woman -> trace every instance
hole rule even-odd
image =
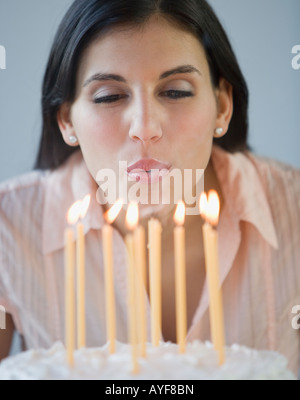
[[[297,374],[300,341],[299,332],[292,328],[292,307],[300,303],[300,274],[296,264],[300,254],[299,222],[300,172],[276,162],[260,159],[249,152],[247,144],[247,117],[248,93],[246,84],[226,35],[212,9],[204,0],[140,0],[136,1],[76,0],[64,18],[55,38],[44,79],[42,102],[43,110],[43,132],[35,171],[1,186],[0,195],[1,240],[0,285],[0,302],[8,312],[7,329],[1,332],[1,358],[7,356],[13,329],[17,329],[24,339],[25,348],[48,347],[56,340],[64,340],[64,283],[63,262],[65,215],[71,204],[88,193],[92,194],[92,201],[85,220],[87,254],[86,289],[87,346],[103,345],[106,340],[105,292],[101,249],[102,241],[103,214],[111,205],[111,201],[100,206],[96,199],[99,183],[97,177],[100,170],[109,169],[120,179],[124,179],[119,167],[119,161],[127,162],[124,174],[128,180],[128,193],[135,184],[152,189],[158,182],[164,188],[173,170],[205,170],[205,190],[216,189],[221,201],[221,213],[219,227],[221,281],[224,304],[226,344],[237,343],[260,349],[274,349],[286,355],[291,369]],[[187,297],[188,340],[210,339],[209,300],[206,282],[201,220],[197,214],[186,217]],[[149,216],[154,215],[162,221],[162,339],[175,341],[175,314],[173,236],[173,217],[175,204],[143,204],[140,223],[147,227]],[[126,284],[125,207],[114,223],[114,247],[117,335],[119,340],[127,342]]]

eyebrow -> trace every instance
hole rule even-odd
[[[183,65],[167,71],[161,74],[159,78],[160,80],[176,74],[193,73],[197,72],[200,76],[201,74],[201,73],[198,69],[191,65]]]
[[[111,80],[119,82],[123,82],[125,83],[126,81],[122,76],[114,74],[97,73],[95,74],[85,81],[83,87],[85,87],[94,81],[109,81]]]
[[[96,73],[89,78],[84,82],[83,87],[85,87],[94,81],[111,81],[109,80],[126,83],[126,79],[121,76],[116,74]],[[170,76],[178,74],[193,73],[197,72],[196,73],[200,75],[201,75],[201,72],[196,68],[191,65],[182,65],[170,70],[166,71],[160,75],[159,80],[161,80],[165,79]]]

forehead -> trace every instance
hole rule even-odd
[[[96,38],[86,49],[82,55],[78,72],[78,78],[80,82],[87,78],[89,74],[100,72],[109,72],[118,73],[127,76],[146,73],[160,74],[164,71],[179,65],[190,64],[202,69],[202,73],[208,73],[208,65],[204,49],[198,39],[191,33],[160,17],[161,18],[152,18],[147,22],[140,26],[135,27],[129,26],[123,26],[112,28],[104,34]]]

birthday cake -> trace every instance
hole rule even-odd
[[[132,361],[130,345],[117,342],[115,354],[109,354],[108,345],[97,348],[82,348],[74,352],[74,366],[70,367],[67,362],[67,355],[64,345],[60,342],[55,343],[50,349],[29,350],[7,358],[0,363],[0,380],[148,380],[296,380],[294,374],[288,370],[286,357],[276,352],[254,350],[238,345],[227,346],[225,351],[226,359],[223,365],[219,367],[217,355],[210,342],[195,341],[187,344],[185,353],[179,354],[177,345],[169,342],[161,343],[159,347],[154,347],[148,343],[146,358],[138,358],[138,373],[132,373]]]

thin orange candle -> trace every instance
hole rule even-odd
[[[137,320],[137,280],[135,275],[136,271],[135,264],[135,257],[134,238],[132,233],[128,233],[125,238],[125,241],[127,249],[127,260],[128,282],[128,306],[129,332],[129,338],[131,346],[132,352],[132,373],[136,374],[139,370],[139,367],[137,359],[138,355],[138,343]],[[136,228],[138,221],[138,207],[136,203],[130,203],[127,210],[126,219],[126,223],[128,228],[132,232]]]
[[[148,238],[149,260],[150,289],[151,315],[151,333],[152,345],[158,348],[161,335],[162,317],[162,296],[161,289],[162,285],[161,278],[161,240],[162,228],[161,224],[157,219],[151,218],[148,223]]]
[[[86,346],[86,327],[85,304],[85,247],[84,230],[84,226],[82,222],[88,210],[91,198],[88,194],[81,202],[80,221],[77,225],[77,245],[76,249],[77,257],[77,347],[82,348]]]
[[[186,271],[185,248],[185,231],[184,227],[185,215],[185,205],[182,201],[178,203],[174,217],[177,226],[174,229],[174,249],[175,271],[175,283],[176,305],[176,323],[177,343],[179,347],[179,353],[185,353],[185,346],[187,330],[187,324],[186,281]]]
[[[145,291],[147,287],[146,257],[146,235],[144,227],[140,225],[134,230],[135,263],[136,267],[137,279],[137,300],[138,328],[138,341],[140,345],[140,354],[142,357],[146,357],[147,329],[146,310],[146,302]]]
[[[205,220],[203,227],[203,232],[204,248],[206,267],[207,278],[210,300],[210,316],[212,339],[215,348],[218,353],[219,363],[221,366],[225,360],[225,342],[224,321],[222,297],[219,272],[218,243],[218,234],[216,228],[219,218],[220,206],[219,197],[215,191],[210,191],[207,199],[206,194],[201,194],[200,205],[200,213]]]
[[[75,318],[76,318],[75,311],[75,251],[74,234],[71,226],[77,222],[78,218],[78,209],[81,204],[80,200],[72,205],[67,214],[67,219],[69,226],[65,231],[65,337],[68,363],[70,366],[74,366],[74,361],[75,339],[76,335]]]
[[[104,273],[105,279],[105,287],[106,309],[107,333],[107,338],[109,345],[109,350],[110,354],[115,353],[116,345],[116,326],[115,303],[114,278],[114,271],[113,248],[113,227],[109,224],[113,223],[119,214],[123,206],[123,202],[120,198],[111,208],[105,215],[106,222],[102,230],[103,242]]]

